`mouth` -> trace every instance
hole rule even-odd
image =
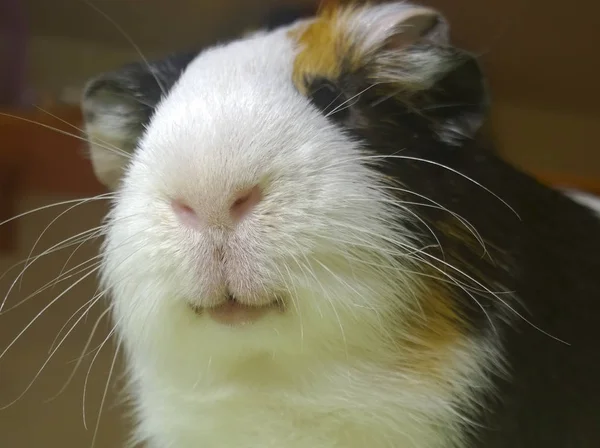
[[[283,312],[283,302],[279,297],[275,297],[270,303],[263,305],[252,305],[242,303],[229,293],[225,301],[217,305],[209,307],[192,307],[195,313],[199,315],[205,314],[218,323],[230,326],[239,326],[253,323],[271,312]]]

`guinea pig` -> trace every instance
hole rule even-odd
[[[543,185],[502,159],[482,131],[492,101],[478,58],[451,44],[448,21],[436,10],[404,2],[326,6],[314,16],[195,52],[170,56],[161,61],[128,66],[90,80],[81,99],[94,169],[99,179],[116,192],[102,254],[102,284],[109,292],[120,348],[124,349],[135,425],[131,440],[156,448],[367,448],[596,448],[600,446],[600,260],[600,222],[594,213],[562,193]]]

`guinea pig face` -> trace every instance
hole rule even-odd
[[[174,56],[158,63],[133,65],[90,81],[83,102],[95,171],[103,182],[116,190],[113,210],[107,220],[107,238],[103,253],[103,283],[111,292],[117,322],[127,339],[150,343],[173,334],[192,348],[200,342],[237,351],[257,348],[294,350],[300,346],[360,348],[368,338],[389,334],[385,324],[415,306],[426,286],[414,273],[421,269],[414,256],[425,244],[409,227],[420,219],[397,199],[394,180],[381,167],[381,156],[374,149],[382,139],[411,137],[419,119],[398,128],[394,115],[424,105],[441,80],[464,62],[464,56],[447,47],[445,21],[434,11],[402,3],[326,10],[317,17],[269,32],[260,32],[240,40],[195,54]],[[437,145],[451,146],[476,128],[479,115],[472,110],[442,117],[422,135]]]

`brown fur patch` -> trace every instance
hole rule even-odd
[[[424,349],[430,349],[434,351],[442,350],[446,347],[452,345],[465,334],[466,324],[457,311],[451,290],[441,285],[435,280],[431,280],[431,286],[424,286],[421,300],[415,310],[409,324],[409,333],[414,347],[420,351]]]
[[[342,71],[342,61],[353,60],[349,57],[351,48],[350,40],[345,28],[350,8],[341,6],[336,2],[327,2],[320,10],[317,17],[309,25],[303,24],[290,32],[290,37],[297,41],[300,47],[300,51],[294,62],[293,75],[292,79],[297,89],[302,93],[306,93],[306,79],[318,77],[325,77],[329,79],[335,79],[339,77]]]
[[[457,306],[452,289],[439,280],[432,278],[425,278],[420,286],[419,301],[405,320],[399,342],[402,352],[400,357],[402,370],[418,373],[420,376],[444,383],[443,373],[447,371],[449,363],[453,362],[454,349],[466,340],[468,332],[468,324],[457,310]],[[439,273],[433,270],[424,273],[436,277],[442,277]]]
[[[482,258],[484,255],[491,256],[486,252],[489,241],[481,240],[481,235],[476,235],[474,229],[468,228],[466,223],[460,222],[457,217],[449,221],[436,221],[434,225],[437,230],[456,241],[459,241],[471,251],[476,254],[481,254]]]
[[[411,74],[397,70],[402,61],[399,50],[407,47],[418,40],[436,24],[439,17],[434,11],[423,7],[410,7],[403,13],[396,16],[398,31],[405,27],[403,32],[394,32],[390,35],[382,34],[380,43],[376,40],[364,46],[365,27],[372,27],[375,35],[379,25],[368,20],[362,24],[361,15],[374,5],[367,1],[350,0],[342,5],[338,0],[322,4],[316,18],[309,22],[299,25],[289,32],[289,36],[298,43],[300,50],[294,62],[292,81],[301,93],[306,94],[308,82],[317,77],[326,78],[333,81],[339,78],[343,71],[353,72],[369,64],[374,64],[369,76],[374,78],[370,81],[383,81],[388,84],[401,82],[404,87],[414,91],[422,88],[422,78],[411,79]],[[384,50],[381,59],[374,56],[379,50]],[[382,23],[383,27],[390,26]]]

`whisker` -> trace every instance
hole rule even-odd
[[[420,253],[442,263],[442,264],[451,268],[468,278],[472,281],[476,281],[463,272],[459,270],[450,264],[436,257],[431,255],[424,251],[421,251]],[[453,281],[455,280],[453,277],[432,263],[417,256],[416,260],[428,265]],[[405,248],[414,249],[400,241],[397,241],[383,235],[372,235],[377,236],[383,240],[393,245]],[[495,328],[494,325],[485,309],[475,297],[461,286],[459,283],[454,283],[460,288],[464,290],[478,305],[489,319],[492,326]],[[361,231],[368,234],[373,234],[366,229],[354,228],[345,223],[338,223],[337,225],[345,226],[355,230]],[[489,293],[493,295],[493,292],[480,283],[476,282],[481,286]],[[506,302],[498,298],[502,303],[506,303]]]
[[[438,209],[446,212],[450,214],[458,220],[465,228],[471,232],[477,241],[483,248],[483,252],[482,257],[489,254],[486,247],[483,239],[476,229],[466,220],[460,216],[460,215],[442,207],[440,207],[434,204],[427,204],[416,202],[403,201],[402,208],[412,205],[415,206],[425,207]]]
[[[154,108],[156,104],[153,104],[147,101],[143,101],[143,100],[137,97],[134,97],[130,95],[126,95],[122,93],[114,92],[111,93],[111,94],[118,97],[126,99],[130,102],[132,100],[146,108]]]
[[[423,272],[412,270],[407,267],[400,264],[401,263],[389,264],[380,264],[372,261],[368,261],[363,258],[355,257],[345,252],[344,257],[357,263],[360,265],[376,268],[382,271],[381,275],[388,276],[398,272],[412,276],[416,276],[430,278],[445,283],[457,284],[455,279],[452,281]],[[477,292],[486,292],[460,283],[458,282],[464,287]],[[427,263],[418,258],[408,256],[408,258],[427,264]],[[413,254],[418,251],[415,250],[409,254]],[[505,292],[495,292],[498,293],[507,293]],[[400,255],[404,256],[405,252]],[[446,272],[445,276],[449,276]]]
[[[327,111],[331,105],[335,103],[335,101],[342,95],[341,91],[324,109],[324,111]],[[315,92],[317,92],[322,89],[326,88],[322,86]]]
[[[452,172],[475,184],[495,197],[514,213],[517,218],[521,219],[520,216],[513,207],[512,207],[504,200],[499,196],[485,186],[466,175],[457,170],[440,163],[430,160],[411,156],[393,155],[376,155],[374,156],[366,156],[363,158],[370,159],[379,159],[396,158],[421,162],[431,164],[442,168]]]
[[[57,396],[64,391],[74,376],[78,368],[83,360],[88,354],[92,353],[98,349],[101,349],[102,343],[96,348],[90,351],[90,353],[86,353],[91,342],[93,336],[101,319],[112,307],[112,304],[101,316],[96,323],[88,340],[80,356],[77,361],[77,363],[70,376],[67,382],[59,392]],[[121,265],[126,261],[132,256],[136,254],[141,248],[135,251],[123,260],[116,266],[112,269],[115,269]],[[110,284],[102,293],[103,294],[107,293],[111,286]],[[146,230],[143,230],[131,236],[130,238],[137,235]]]
[[[512,206],[499,196],[488,188],[461,172],[445,165],[434,161],[410,156],[404,156],[396,154],[382,155],[366,155],[345,158],[323,167],[319,170],[322,171],[342,166],[347,163],[362,161],[379,160],[383,160],[391,158],[397,158],[422,162],[431,164],[450,171],[462,177],[478,186],[496,198],[506,206],[517,218],[521,219],[520,216]]]
[[[432,263],[419,257],[416,260],[426,265],[439,272],[443,275],[448,278],[450,283],[453,284],[466,293],[475,303],[482,311],[490,324],[492,331],[496,332],[496,327],[491,317],[485,308],[468,289],[464,287],[462,283],[457,280],[451,275]]]
[[[86,131],[69,122],[50,112],[38,106],[34,106],[39,110],[44,113],[67,125],[83,134],[86,134]],[[116,151],[120,151],[127,154],[125,151],[111,143],[101,139],[95,137],[95,140],[111,148]]]
[[[455,102],[453,103],[442,103],[436,104],[429,106],[425,106],[420,108],[421,111],[427,111],[436,110],[454,107],[477,107],[480,105],[476,103]]]
[[[357,100],[353,103],[349,104],[346,108],[350,107],[357,102],[360,98],[360,96],[372,88],[375,87],[381,83],[374,83],[365,88],[348,99],[339,105],[330,112],[326,114],[326,118],[327,118],[340,111],[345,109],[341,109],[353,100],[355,99]]]
[[[63,343],[72,332],[80,321],[84,318],[86,314],[84,312],[77,320],[60,341],[56,347],[51,352],[32,380],[30,382],[21,394],[15,399],[11,402],[6,405],[0,407],[0,411],[8,408],[20,400],[31,388],[35,382],[39,377],[45,368],[49,363],[54,355],[60,348]],[[92,307],[93,306],[96,302],[92,303]],[[96,301],[100,299],[98,298]]]
[[[67,279],[88,268],[86,267],[74,274],[66,276],[76,269],[94,260],[102,258],[102,254],[98,254],[68,270],[63,273],[66,263],[60,274],[48,283],[17,303],[7,310],[1,311],[10,293],[10,289],[6,295],[3,302],[0,306],[0,315],[1,315],[21,305],[45,290]],[[43,252],[35,257],[32,261],[32,263],[38,259],[48,254],[48,251],[53,252],[62,249],[67,248],[79,243],[80,241],[76,239],[78,235],[68,238],[57,244],[65,245],[64,246],[54,250],[54,246],[48,250]],[[80,233],[84,235],[87,232],[92,232],[92,236],[84,237],[82,244],[92,239],[102,235],[104,233],[106,225],[102,225],[94,229],[100,229],[94,237],[93,229]],[[118,219],[120,221],[137,216],[137,214],[123,217]],[[125,240],[119,247],[123,245],[131,238],[139,233],[136,233]],[[70,239],[75,239],[68,244],[63,244]]]
[[[42,257],[73,246],[83,241],[90,241],[96,238],[102,234],[102,230],[104,226],[99,226],[79,233],[79,234],[66,238],[60,242],[55,244],[49,248],[38,254],[33,258],[37,259]],[[24,259],[10,266],[0,277],[0,279],[4,278],[8,273],[17,267],[26,263],[28,259]]]
[[[78,249],[80,249],[85,243],[89,242],[102,235],[104,232],[101,230],[94,235],[93,233],[91,237],[85,239],[79,244],[77,246],[71,253],[63,265],[57,277],[57,278],[61,278],[65,269],[70,261],[73,257]]]
[[[150,64],[137,44],[133,40],[117,22],[107,14],[90,1],[88,0],[83,0],[87,5],[93,9],[98,13],[104,17],[108,22],[112,24],[115,28],[128,42],[134,49],[138,54],[142,60],[146,65],[150,73],[154,79],[157,83],[163,95],[166,95],[166,90],[164,86]]]
[[[347,358],[349,357],[347,340],[346,336],[341,319],[338,313],[335,305],[332,301],[322,283],[314,273],[312,269],[309,269],[310,263],[303,252],[302,256],[306,259],[308,271],[320,287],[323,293],[323,296],[330,305],[332,310],[336,317],[342,338],[345,348],[345,353]]]
[[[484,253],[484,257],[488,252],[483,238],[476,229],[467,219],[463,217],[459,214],[443,206],[437,202],[431,199],[426,196],[404,188],[389,186],[385,186],[386,189],[391,189],[397,191],[401,191],[421,198],[430,202],[441,210],[445,211],[453,216],[459,220],[466,228],[472,232],[475,238],[479,241],[482,246]],[[426,204],[412,204],[415,205],[419,205],[426,206]]]
[[[38,237],[29,253],[28,258],[30,258],[35,248],[46,232],[50,229],[53,224],[63,216],[72,210],[78,207],[94,200],[93,198],[88,199],[90,200],[85,200],[76,204],[71,206],[54,218],[44,229]],[[23,270],[19,276],[20,279],[19,284],[22,279],[25,272],[29,267],[33,263],[27,263]],[[10,288],[9,291],[10,294]]]
[[[305,280],[308,278],[306,271],[310,271],[313,276],[315,275],[311,272],[311,270],[310,266],[306,265],[305,267],[304,263],[299,260],[294,256],[292,254],[292,259],[297,265],[301,271],[303,275]],[[324,317],[321,309],[317,304],[319,314],[320,314],[321,318],[323,318]],[[321,287],[323,289],[322,284]]]
[[[331,275],[340,283],[346,287],[352,290],[357,296],[361,296],[361,295],[355,288],[350,285],[336,274],[329,268],[323,263],[316,259],[315,261],[326,271]],[[355,318],[357,317],[356,316],[353,312],[354,317]],[[354,310],[350,309],[351,313],[352,312]]]
[[[89,376],[95,362],[102,349],[113,335],[115,332],[118,324],[115,324],[101,344],[99,350],[95,354],[91,362],[89,367],[84,381],[83,396],[82,408],[83,420],[84,429],[88,430],[86,418],[85,405],[86,400],[85,400],[88,384]]]
[[[334,237],[324,234],[318,232],[314,232],[314,235],[320,238],[328,240],[333,242],[363,249],[367,249],[379,253],[379,255],[383,254],[401,257],[409,256],[423,251],[433,247],[437,247],[437,245],[429,245],[419,248],[411,248],[401,252],[396,251],[391,248],[386,248],[378,246],[374,243],[370,243],[366,240],[355,237],[355,240],[342,239],[338,237]]]
[[[435,240],[442,254],[442,257],[445,258],[444,250],[440,240],[433,230],[430,225],[429,225],[415,212],[409,208],[405,205],[394,204],[410,214],[425,226],[431,234]],[[393,203],[395,202],[391,201]]]
[[[105,402],[109,386],[113,373],[116,363],[121,345],[121,341],[118,342],[111,364],[105,388],[104,389],[101,401],[95,428],[93,437],[92,439],[91,448],[93,448],[95,444],[98,432],[102,412]]]
[[[86,308],[82,314],[84,317],[98,301],[98,299],[102,298],[107,293],[103,291],[104,292],[96,292],[93,297],[78,308],[69,318],[63,325],[59,330],[57,334],[51,343],[49,351],[52,351],[54,347],[56,342],[60,336],[62,332],[67,326],[72,319],[82,310]]]
[[[0,354],[0,360],[28,329],[35,323],[37,319],[64,295],[82,281],[98,270],[98,268],[96,268],[91,271],[83,276],[66,289],[43,308],[25,327]]]
[[[435,259],[435,260],[444,264],[456,271],[462,275],[466,278],[475,283],[484,289],[489,293],[493,295],[497,300],[512,312],[518,317],[533,328],[555,340],[564,344],[570,346],[571,344],[545,331],[539,327],[534,324],[526,318],[513,307],[509,305],[506,301],[502,299],[496,294],[480,282],[475,279],[467,274],[463,272],[454,266],[443,261],[438,259],[430,254],[424,253],[424,255],[428,256]]]
[[[116,196],[114,192],[110,192],[90,197],[82,198],[70,200],[63,201],[55,203],[49,204],[24,212],[5,220],[0,222],[0,226],[4,225],[8,223],[34,213],[47,209],[59,206],[66,205],[78,202],[91,202],[97,200],[107,200],[114,199]]]
[[[49,125],[40,122],[16,115],[0,112],[0,115],[3,116],[30,123],[53,131],[66,136],[69,136],[78,140],[83,141],[89,144],[91,143],[89,139]],[[109,151],[126,158],[131,160],[131,155],[121,150],[118,150],[95,143],[97,147],[98,146]]]
[[[290,293],[292,303],[298,315],[300,322],[301,353],[303,352],[304,346],[304,324],[301,310],[299,305],[297,301],[298,299],[298,292],[295,285],[293,281],[291,281],[292,276],[287,264],[283,264],[286,270],[292,286],[293,294],[290,288],[290,285],[286,279],[284,282],[289,295]],[[282,273],[276,265],[275,265],[278,271],[278,272]],[[289,254],[294,258],[293,254]]]
[[[77,275],[90,269],[99,269],[101,263],[98,261],[89,266],[85,266],[72,274],[71,271],[77,269],[84,265],[88,264],[98,258],[100,258],[100,254],[79,264],[63,274],[62,278],[56,278],[50,281],[27,296],[8,309],[0,313],[0,317],[21,306],[39,294]]]
[[[46,401],[46,403],[52,401],[62,394],[66,389],[74,377],[85,356],[85,354],[102,320],[111,310],[113,306],[109,306],[98,318],[95,323],[88,338],[80,356],[79,357],[75,366],[71,372],[66,382],[56,394],[52,397]]]

